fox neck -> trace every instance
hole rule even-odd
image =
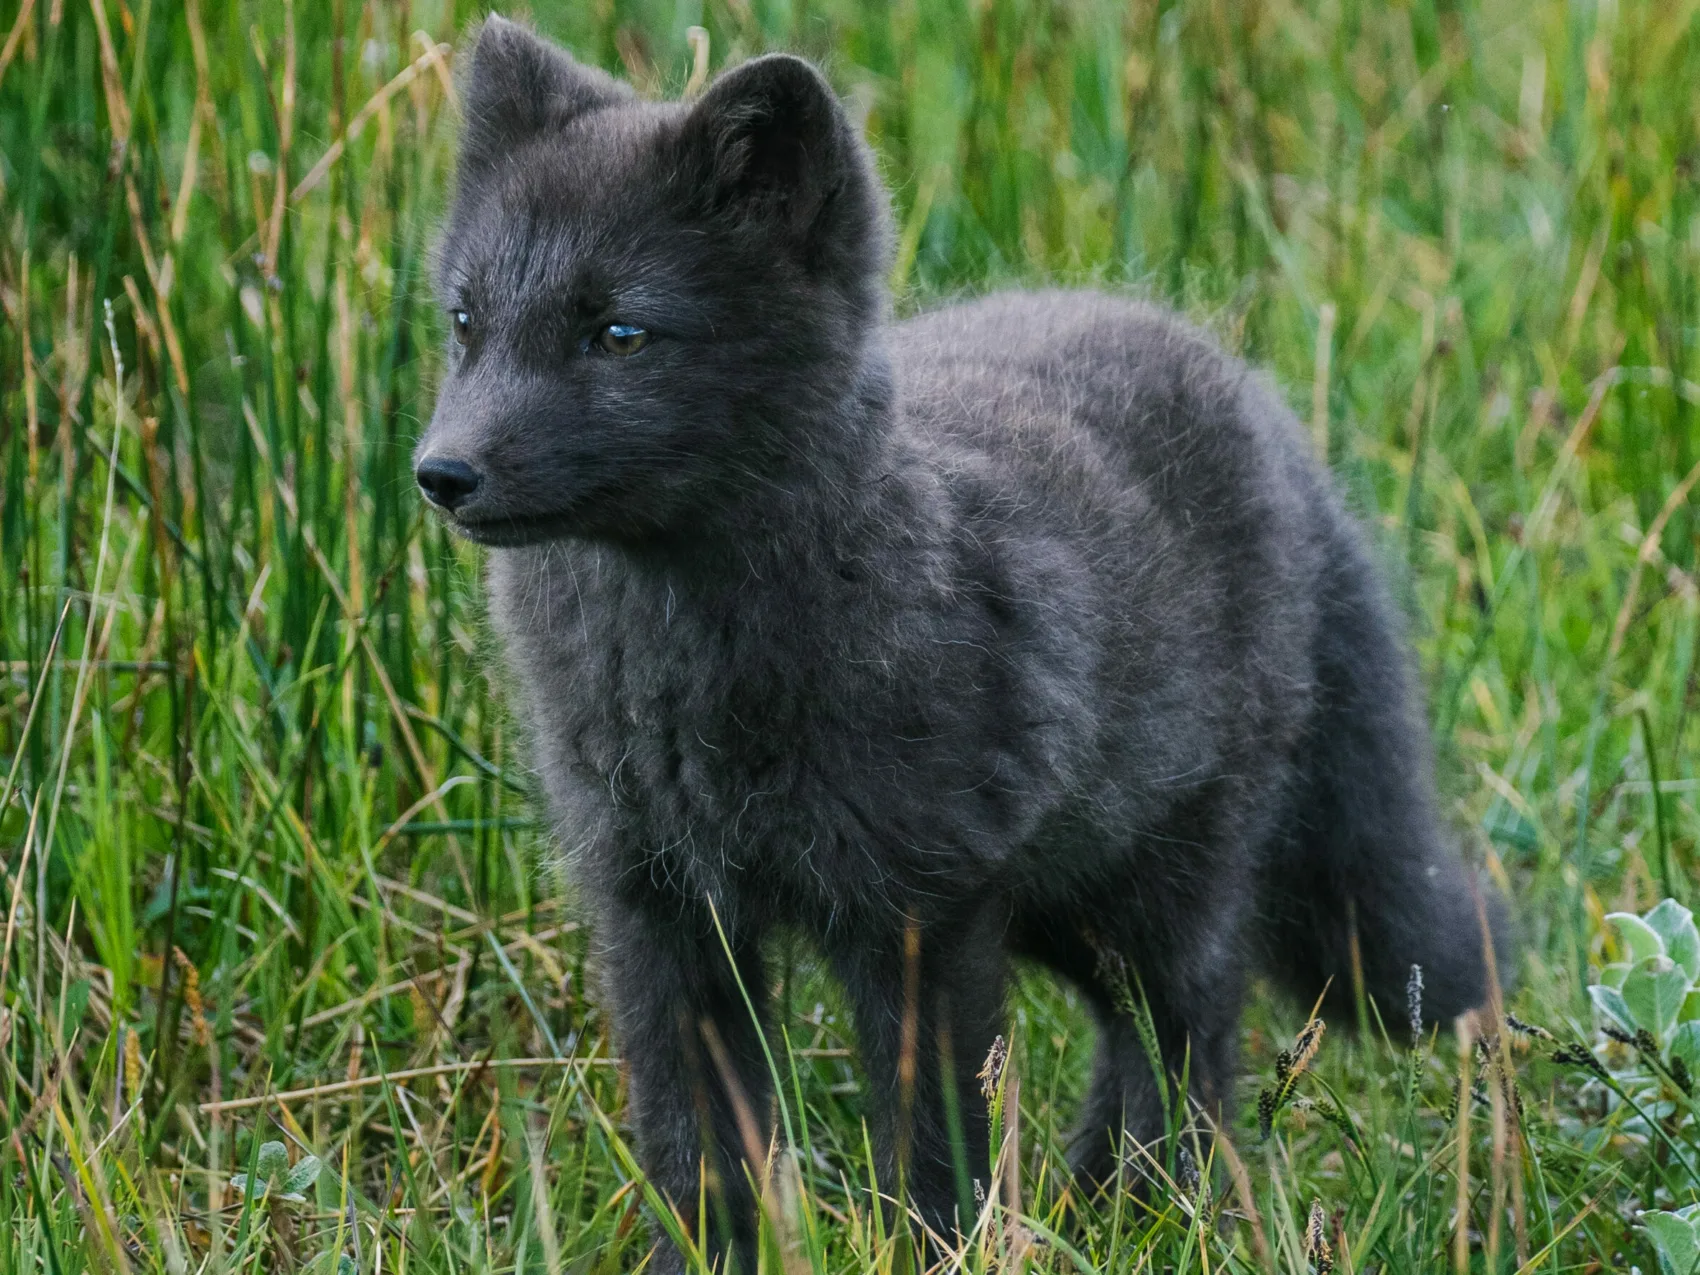
[[[682,573],[710,588],[744,579],[752,573],[785,575],[857,549],[856,542],[882,533],[877,511],[904,479],[894,453],[896,401],[891,364],[883,349],[872,342],[839,393],[804,390],[790,403],[773,403],[760,426],[772,440],[763,466],[730,466],[723,487],[709,493],[690,522],[663,534],[616,546],[639,570],[660,570],[675,582]],[[884,535],[903,530],[886,524]]]

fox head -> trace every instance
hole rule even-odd
[[[564,537],[630,539],[690,535],[728,501],[755,499],[810,452],[823,417],[854,391],[868,341],[882,314],[889,239],[887,203],[865,146],[828,85],[808,63],[786,55],[762,56],[725,73],[693,103],[652,103],[513,23],[492,16],[480,31],[467,80],[454,203],[440,248],[438,288],[451,328],[446,369],[431,422],[416,450],[416,477],[426,498],[456,531],[484,544],[517,545]]]

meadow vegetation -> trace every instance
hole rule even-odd
[[[407,463],[440,367],[444,320],[429,292],[431,240],[453,161],[455,53],[478,12],[457,0],[0,0],[0,1271],[617,1271],[641,1264],[650,1246],[588,940],[568,897],[539,865],[547,844],[480,616],[477,555],[423,516]],[[1405,1005],[1361,1005],[1357,1023],[1306,1024],[1305,1009],[1257,996],[1245,1028],[1242,1102],[1225,1139],[1170,1143],[1147,1191],[1089,1203],[1063,1192],[1057,1166],[1091,1043],[1076,999],[1032,972],[1019,978],[995,1110],[1001,1162],[961,1261],[971,1271],[1679,1271],[1678,1210],[1700,1201],[1696,1100],[1590,992],[1657,956],[1626,920],[1667,896],[1696,903],[1700,781],[1696,480],[1700,475],[1700,4],[1679,0],[537,0],[536,25],[655,96],[687,91],[718,67],[770,47],[816,56],[863,117],[895,196],[899,310],[998,285],[1095,284],[1172,301],[1272,373],[1374,529],[1415,633],[1453,822],[1469,856],[1512,897],[1521,933],[1503,1020],[1468,1035],[1412,1038]],[[871,1203],[858,1076],[835,994],[800,948],[779,963],[783,1137],[767,1182],[772,1271],[904,1271],[906,1248]]]

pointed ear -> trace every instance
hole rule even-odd
[[[463,174],[488,167],[531,138],[561,126],[580,114],[631,99],[632,90],[598,69],[580,65],[570,55],[520,25],[491,14],[480,31],[464,90],[465,109],[460,152],[460,170]]]
[[[694,199],[705,212],[731,211],[747,216],[756,215],[776,229],[787,230],[805,241],[835,229],[818,223],[834,210],[863,212],[872,176],[863,146],[828,83],[807,61],[788,55],[776,54],[755,58],[720,76],[688,113],[680,137],[685,162],[680,166]]]

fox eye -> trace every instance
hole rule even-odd
[[[471,319],[469,312],[463,309],[456,309],[451,315],[453,333],[456,343],[463,346],[468,342]]]
[[[649,333],[644,329],[630,324],[614,323],[603,327],[594,339],[595,346],[604,353],[620,356],[631,356],[644,348],[649,339]]]

